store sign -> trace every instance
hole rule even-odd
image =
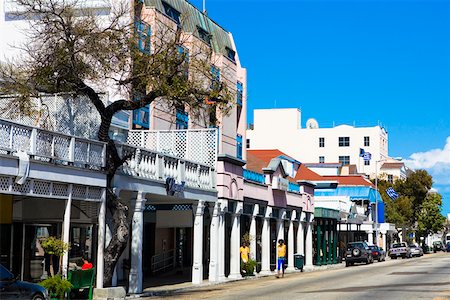
[[[172,196],[174,196],[176,193],[180,193],[184,192],[185,182],[183,181],[182,180],[181,184],[177,184],[174,178],[172,177],[168,177],[165,184],[166,188],[167,195]]]
[[[272,180],[272,189],[274,189],[286,191],[288,190],[289,182],[287,179],[277,176],[274,176]]]

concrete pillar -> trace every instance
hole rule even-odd
[[[298,225],[297,234],[297,253],[302,254],[300,255],[305,255],[305,251],[304,247],[305,245],[304,232],[304,226],[303,222],[300,221]]]
[[[131,262],[129,276],[129,288],[128,290],[130,294],[137,294],[142,293],[143,287],[142,257],[143,241],[144,217],[144,212],[146,199],[141,191],[139,191],[136,198],[135,203],[135,207],[132,220],[132,225],[131,258],[130,256]]]
[[[386,251],[387,250],[386,239],[386,233],[381,233],[382,239],[382,243],[381,247],[384,248],[382,249]]]
[[[337,221],[338,220],[334,221],[334,231],[333,246],[334,244],[333,253],[333,263],[336,264],[338,260],[338,255],[337,251],[338,245],[338,232],[337,228],[338,224],[337,225]]]
[[[288,234],[288,260],[287,270],[295,271],[294,262],[294,225],[293,221],[295,218],[295,211],[293,211],[291,216],[291,220],[289,221]]]
[[[374,244],[373,235],[373,230],[371,229],[367,231],[368,236],[368,240],[367,241],[369,245],[373,245]]]
[[[103,189],[99,212],[98,221],[98,234],[97,241],[98,239],[97,254],[96,277],[96,288],[103,288],[104,263],[104,253],[105,243],[106,221],[106,189]]]
[[[218,262],[218,273],[219,281],[221,281],[225,280],[225,241],[226,237],[225,232],[225,225],[226,227],[225,220],[226,215],[225,212],[226,212],[228,208],[228,204],[227,200],[223,200],[221,201],[221,205],[222,209],[219,211],[219,215],[218,238],[218,250],[219,252],[218,257],[219,255]]]
[[[306,231],[305,250],[305,256],[306,258],[305,263],[305,267],[310,268],[311,268],[313,264],[313,249],[312,245],[313,241],[312,236],[312,228],[313,224],[311,219],[306,225]]]
[[[263,222],[261,241],[262,242],[261,251],[261,274],[271,274],[270,265],[270,250],[271,246],[270,233],[270,219],[272,212],[272,207],[267,207],[266,210]]]
[[[193,206],[193,210],[195,214],[194,217],[194,227],[193,231],[194,233],[193,242],[194,240],[193,247],[193,255],[192,278],[192,284],[198,284],[202,283],[203,279],[203,221],[204,205],[204,201],[199,200],[197,204]]]
[[[68,190],[68,198],[66,202],[65,213],[64,211],[63,231],[62,238],[64,243],[69,244],[70,242],[69,237],[70,239],[70,227],[71,211],[72,195],[73,185],[69,183]],[[62,274],[64,278],[67,278],[68,272],[68,259],[69,259],[68,255],[69,255],[68,251],[66,251],[63,256],[62,263]]]
[[[235,279],[237,278],[241,278],[240,269],[240,239],[241,241],[240,232],[240,218],[242,211],[242,202],[237,202],[236,205],[235,211],[232,215],[232,227],[230,245],[230,271],[229,278]]]
[[[331,264],[333,263],[332,259],[333,247],[333,231],[334,233],[333,224],[333,220],[328,220],[328,239],[327,258],[327,264]]]
[[[220,262],[219,254],[220,250],[219,249],[219,233],[220,219],[219,221],[220,215],[220,208],[221,202],[216,202],[214,207],[213,212],[210,229],[210,253],[209,276],[209,281],[214,282],[219,281],[219,260]],[[220,248],[222,251],[223,253],[223,248]]]
[[[249,247],[250,249],[250,257],[255,260],[256,260],[256,238],[257,234],[256,229],[256,215],[258,214],[259,210],[259,206],[258,204],[254,204],[253,211],[253,213],[251,217],[250,230],[250,232],[249,233],[251,238]]]

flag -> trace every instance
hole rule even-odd
[[[364,156],[365,152],[366,151],[362,148],[360,148],[359,156],[362,157]]]
[[[396,200],[399,196],[397,192],[391,187],[390,186],[387,190],[386,188],[386,192],[388,195],[392,200]]]

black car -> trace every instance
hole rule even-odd
[[[363,262],[367,264],[371,264],[374,261],[371,249],[369,247],[366,242],[351,242],[353,243],[348,243],[347,248],[345,259],[346,261],[346,266],[349,266],[354,264],[355,263],[359,263]]]
[[[37,284],[21,281],[14,277],[14,275],[6,268],[0,264],[0,300],[19,299],[44,300],[49,299],[47,291],[45,288]]]
[[[373,258],[374,260],[378,260],[378,262],[385,261],[386,253],[382,248],[374,245],[368,247],[371,249]]]

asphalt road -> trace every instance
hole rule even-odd
[[[345,268],[304,273],[287,274],[284,278],[277,279],[274,276],[207,286],[202,288],[179,291],[165,297],[150,297],[146,299],[234,299],[304,299],[343,299],[347,300],[358,299],[450,299],[450,253],[428,254],[420,258],[390,260],[389,258],[384,262],[376,262],[370,265],[357,265]]]

